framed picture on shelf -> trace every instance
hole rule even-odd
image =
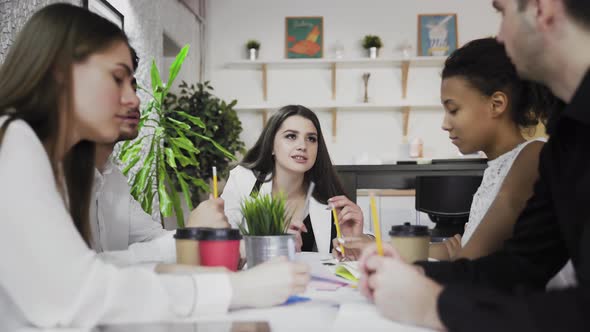
[[[286,17],[285,22],[285,58],[323,58],[323,17]]]
[[[83,0],[83,7],[105,18],[114,23],[118,26],[124,31],[124,15],[120,12],[106,0]]]
[[[457,15],[455,14],[422,14],[418,16],[418,56],[447,56],[457,48],[458,44]]]

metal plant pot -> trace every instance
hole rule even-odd
[[[290,261],[293,261],[295,256],[295,234],[286,234],[284,235],[260,236],[244,236],[245,242],[247,263],[249,268],[250,268],[267,261],[275,257],[283,256],[287,257]]]

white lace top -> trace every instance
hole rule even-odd
[[[460,244],[464,247],[469,240],[480,223],[497,195],[502,184],[514,161],[524,147],[534,140],[531,140],[520,144],[512,150],[488,162],[488,166],[484,172],[482,183],[475,194],[471,205],[469,219],[465,226],[465,230]]]

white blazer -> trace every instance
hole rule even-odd
[[[224,211],[232,227],[237,228],[237,225],[242,222],[242,215],[240,209],[240,204],[244,198],[248,198],[256,182],[256,178],[253,171],[239,165],[230,171],[230,175],[221,196],[225,202],[225,206]],[[328,205],[320,203],[311,196],[309,204],[309,213],[318,250],[319,253],[330,253],[331,233],[331,210],[328,209]],[[260,194],[272,194],[272,179],[262,184],[260,190]],[[363,229],[364,233],[370,234],[366,227],[366,222]]]

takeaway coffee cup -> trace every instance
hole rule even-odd
[[[404,225],[392,226],[391,230],[389,233],[393,247],[396,249],[403,259],[405,261],[409,263],[422,260],[427,260],[428,256],[430,238],[430,234],[427,226],[412,225],[409,223],[404,223]]]
[[[202,230],[199,239],[199,245],[200,264],[203,266],[223,266],[232,271],[237,271],[240,255],[239,248],[242,237],[239,230],[227,228],[217,229],[211,228],[209,229]]]
[[[177,262],[178,264],[195,265],[200,265],[199,244],[200,239],[204,232],[208,228],[183,228],[181,229],[177,229],[174,237],[176,240],[176,246]]]

